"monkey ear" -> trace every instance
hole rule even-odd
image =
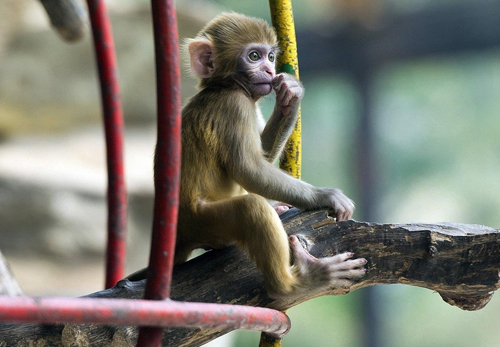
[[[208,78],[212,76],[215,70],[214,59],[213,45],[209,40],[205,39],[197,39],[190,42],[188,46],[192,71],[197,77],[202,78]]]

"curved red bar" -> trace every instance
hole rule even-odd
[[[100,82],[106,141],[108,180],[108,239],[106,261],[106,289],[114,286],[124,275],[126,252],[127,191],[125,181],[123,152],[124,142],[124,125],[117,69],[117,65],[111,26],[104,0],[87,0],[92,28]]]
[[[144,325],[160,327],[190,327],[228,329],[242,329],[264,331],[273,336],[281,337],[287,333],[290,327],[290,320],[285,314],[272,309],[222,304],[194,303],[186,303],[171,301],[134,300],[130,299],[67,298],[0,297],[0,321],[7,322],[35,322],[49,324],[66,323],[89,324],[126,325]]]
[[[152,6],[155,46],[157,82],[157,143],[155,159],[155,201],[151,249],[145,293],[145,299],[161,300],[169,298],[173,264],[177,223],[180,176],[181,146],[181,106],[179,49],[177,19],[173,0],[151,0]],[[155,328],[141,328],[137,346],[160,346],[163,333],[161,329]]]
[[[180,84],[179,48],[176,13],[173,0],[153,0],[152,5],[155,40],[157,83],[157,141],[155,161],[155,201],[153,225],[153,231],[148,278],[145,291],[146,298],[159,300],[169,298],[177,223],[180,176],[181,146],[181,107]]]

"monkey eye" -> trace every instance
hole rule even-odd
[[[268,58],[270,62],[274,62],[275,58],[275,54],[272,52],[271,51],[268,55]]]
[[[259,60],[260,58],[260,56],[258,52],[256,51],[251,51],[248,56],[251,61],[255,61],[254,62]]]

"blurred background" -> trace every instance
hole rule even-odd
[[[302,106],[303,128],[303,179],[315,185],[339,187],[358,204],[354,219],[378,222],[454,222],[500,226],[500,92],[500,2],[491,0],[311,0],[293,2],[298,43],[300,75],[307,91]],[[52,31],[42,6],[37,0],[0,0],[0,247],[27,295],[82,295],[103,289],[106,218],[106,174],[99,90],[90,33],[77,43],[66,44]],[[477,312],[465,312],[444,303],[436,292],[407,286],[393,285],[360,290],[345,296],[317,298],[290,310],[292,330],[284,339],[285,346],[496,346],[500,340],[500,298],[496,295],[485,308]],[[127,273],[147,265],[152,212],[152,163],[155,135],[155,89],[153,41],[149,0],[116,0],[107,2],[113,25],[126,123],[126,165],[129,194],[129,243]],[[203,24],[225,9],[269,19],[268,1],[203,1],[177,0],[180,36],[193,37]],[[241,331],[212,342],[212,346],[257,346],[260,333]],[[194,93],[196,82],[185,75],[182,90],[185,99]],[[273,106],[271,98],[261,102],[268,114]]]

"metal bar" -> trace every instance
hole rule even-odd
[[[228,329],[242,329],[264,331],[276,337],[280,337],[286,334],[290,327],[290,319],[284,314],[275,310],[264,308],[219,304],[197,303],[184,303],[167,300],[161,301],[122,299],[68,298],[0,297],[0,322],[18,322],[22,323],[35,322],[46,324],[74,323],[79,324],[101,324],[112,325],[170,327],[190,327]]]
[[[151,0],[152,6],[155,46],[157,81],[157,141],[155,161],[155,200],[152,241],[145,293],[145,298],[155,300],[168,299],[170,292],[177,222],[179,191],[181,151],[181,110],[179,48],[176,12],[173,0]],[[137,346],[160,346],[163,334],[162,329],[148,328],[141,328]]]
[[[123,149],[124,145],[124,125],[116,57],[110,22],[104,0],[87,0],[92,28],[100,81],[106,143],[108,180],[108,235],[106,261],[106,276],[105,285],[107,289],[113,286],[124,277],[124,272],[126,253],[127,194],[125,181]]]
[[[294,25],[293,12],[291,0],[269,0],[272,23],[276,31],[278,37],[281,53],[278,58],[278,71],[291,74],[299,78],[298,62],[295,29]],[[284,154],[280,160],[280,168],[290,173],[294,178],[301,178],[301,113],[299,108],[298,120],[294,130],[291,135],[285,147]]]

